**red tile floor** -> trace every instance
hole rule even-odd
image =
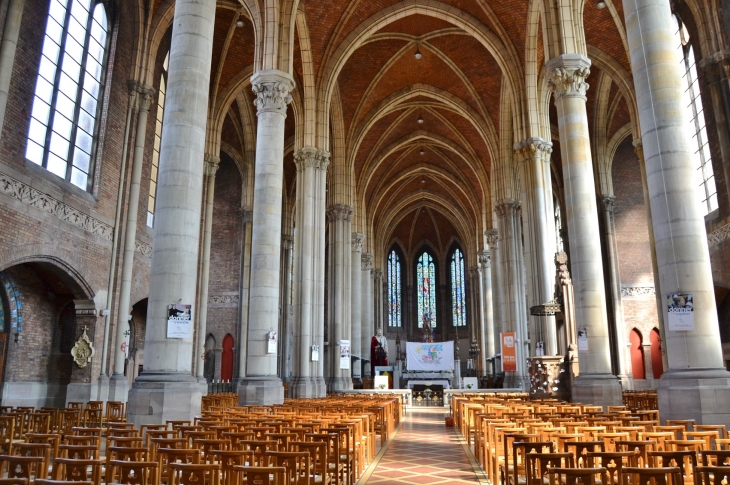
[[[445,426],[445,418],[448,414],[448,408],[410,408],[396,433],[386,444],[360,479],[357,485],[395,484],[487,484],[486,479],[457,428]]]

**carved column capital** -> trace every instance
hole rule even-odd
[[[638,138],[633,140],[632,145],[633,143],[635,153],[639,159],[639,160],[643,160],[644,159],[643,146],[643,142],[641,138]]]
[[[553,146],[551,142],[539,137],[532,137],[520,142],[516,142],[513,146],[518,161],[525,162],[532,159],[535,159],[550,163],[550,156],[553,150]]]
[[[504,199],[494,208],[498,216],[502,217],[514,212],[514,213],[518,213],[521,209],[521,202],[517,200],[511,199]]]
[[[252,223],[253,219],[253,211],[251,207],[245,206],[240,208],[240,211],[242,219],[243,224],[245,224]]]
[[[494,250],[498,248],[498,240],[499,238],[497,229],[491,229],[487,231],[486,235],[487,239],[487,243],[490,249],[490,250]]]
[[[219,167],[220,161],[220,157],[210,154],[206,153],[204,156],[204,174],[207,176],[215,176]]]
[[[374,256],[372,253],[366,253],[361,255],[361,270],[365,271],[369,271],[373,268]]]
[[[305,147],[297,151],[293,155],[296,167],[298,172],[306,169],[307,168],[312,168],[326,171],[329,164],[330,154],[324,150],[319,150],[313,147]]]
[[[327,209],[326,214],[329,221],[333,222],[341,220],[344,221],[351,221],[354,210],[352,206],[349,206],[341,204],[334,204]]]
[[[489,250],[484,250],[479,252],[478,253],[478,260],[480,264],[483,268],[487,268],[491,267],[491,255]],[[496,245],[496,240],[495,243]]]
[[[372,270],[374,278],[377,280],[382,280],[383,275],[383,271],[379,269],[374,269]]]
[[[150,106],[155,96],[156,92],[154,88],[138,81],[128,80],[128,89],[131,97],[134,101],[136,108],[141,111],[149,111]]]
[[[293,246],[293,242],[294,242],[293,236],[289,235],[282,235],[282,249],[286,250],[290,250]]]
[[[352,251],[355,252],[361,252],[364,244],[365,236],[364,234],[360,233],[352,233]]]
[[[258,72],[251,77],[252,90],[256,96],[254,103],[257,108],[257,114],[268,112],[273,112],[286,116],[287,106],[291,103],[292,99],[291,92],[294,87],[294,81],[289,75],[281,71],[275,70],[263,70]]]
[[[555,96],[556,102],[565,97],[579,97],[585,100],[589,84],[585,82],[590,73],[591,60],[580,54],[563,54],[552,59],[545,64],[548,71],[548,86]]]
[[[615,204],[616,197],[612,195],[601,195],[600,199],[603,205],[605,211],[610,212],[612,215],[614,211],[614,202]]]

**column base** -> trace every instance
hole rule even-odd
[[[584,374],[576,376],[572,384],[572,401],[577,403],[599,405],[604,407],[610,405],[621,405],[623,401],[621,384],[618,378],[611,374]]]
[[[335,377],[328,379],[327,393],[334,393],[338,392],[342,390],[353,390],[353,380],[349,377]]]
[[[525,376],[521,376],[511,372],[509,373],[505,373],[503,388],[514,389],[519,389],[523,392],[529,392],[530,387],[529,384],[529,378]]]
[[[134,423],[137,428],[142,424],[162,424],[169,420],[192,420],[194,416],[200,414],[202,395],[200,385],[195,377],[188,374],[174,373],[153,373],[144,372],[134,382],[129,392],[128,403],[128,421]]]
[[[261,405],[282,404],[284,401],[284,389],[281,381],[278,376],[265,376],[261,377],[244,377],[239,380],[237,388],[238,398],[239,405]]]
[[[110,379],[108,379],[108,400],[113,401],[128,402],[129,386],[127,377],[122,374],[114,373]]]
[[[315,378],[316,380],[317,397],[319,398],[322,397],[326,397],[327,393],[327,384],[323,376],[319,376]]]
[[[723,424],[730,428],[730,373],[723,368],[716,369],[701,369],[681,371],[673,370],[664,373],[659,381],[659,386],[657,391],[660,416],[663,424],[667,419],[695,419],[697,424]]]
[[[316,382],[315,378],[309,377],[301,377],[293,376],[292,379],[289,390],[291,396],[295,398],[313,398],[318,397],[317,394]]]

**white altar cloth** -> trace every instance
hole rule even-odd
[[[414,385],[426,385],[427,381],[430,385],[439,385],[443,386],[443,389],[450,389],[450,381],[446,380],[428,380],[430,381],[420,380],[409,380],[407,383],[407,388],[412,389]]]

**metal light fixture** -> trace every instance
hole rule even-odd
[[[421,156],[425,155],[425,151],[422,147],[419,152],[419,153]]]
[[[239,18],[236,22],[236,27],[240,28],[244,26],[245,25],[243,20],[239,17]]]
[[[596,8],[600,10],[606,8],[606,3],[604,1],[600,1],[596,4]]]
[[[422,177],[421,182],[421,184],[425,184],[426,182],[425,177]]]
[[[417,60],[423,59],[422,58],[423,56],[418,47],[418,45],[416,51],[414,54],[414,58]]]
[[[422,118],[421,114],[419,114],[419,118],[417,120],[418,123],[420,124],[424,123],[424,119]]]

